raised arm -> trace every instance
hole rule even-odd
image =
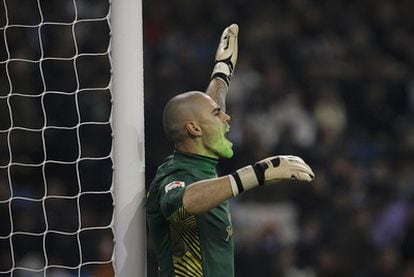
[[[225,29],[222,34],[220,40],[219,45],[216,52],[214,68],[211,76],[211,80],[207,89],[206,92],[225,112],[226,108],[226,102],[225,102],[232,75],[237,62],[238,52],[238,33],[239,29],[237,24],[232,24]]]
[[[224,201],[245,191],[252,189],[257,186],[267,184],[273,184],[285,180],[289,180],[310,181],[314,178],[314,174],[312,170],[301,158],[294,156],[275,156],[267,158],[256,163],[242,168],[229,175],[213,179],[205,180],[197,182],[186,187],[183,198],[183,204],[185,209],[190,213],[194,215],[203,213],[217,206]]]
[[[194,215],[203,213],[217,206],[224,201],[250,189],[260,185],[276,183],[285,180],[311,181],[314,177],[313,171],[301,158],[294,156],[273,156],[242,168],[229,175],[217,178],[199,181],[192,184],[186,187],[182,199],[185,210]],[[226,96],[232,75],[237,61],[238,49],[238,25],[232,24],[223,31],[216,54],[215,61],[215,65],[211,77],[211,81],[206,92],[225,112],[225,104]]]

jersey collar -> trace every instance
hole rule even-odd
[[[190,165],[192,164],[198,167],[202,166],[204,170],[215,172],[217,165],[219,160],[214,158],[209,157],[191,153],[178,151],[179,150],[175,150],[173,154],[174,159],[180,160],[181,161]]]

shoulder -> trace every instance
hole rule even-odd
[[[177,189],[183,189],[187,186],[200,180],[197,177],[186,169],[174,168],[168,168],[171,170],[167,170],[164,168],[163,172],[157,172],[155,177],[151,183],[149,189],[147,198],[147,202],[159,202],[160,198],[164,195],[170,191]]]

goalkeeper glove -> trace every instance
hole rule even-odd
[[[226,28],[223,32],[221,36],[220,42],[216,52],[214,68],[210,79],[216,78],[220,78],[229,86],[230,82],[234,69],[236,65],[238,53],[238,33],[239,29],[237,24],[232,24]]]
[[[244,191],[249,190],[259,185],[267,184],[285,180],[290,180],[311,181],[315,176],[312,170],[301,158],[294,156],[274,156],[262,160],[252,165],[241,168],[230,175],[230,180],[234,196]]]

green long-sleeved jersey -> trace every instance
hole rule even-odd
[[[217,177],[216,168],[218,160],[202,156],[175,151],[172,155],[168,157],[158,169],[155,177],[149,189],[146,206],[148,226],[155,245],[159,268],[159,277],[184,276],[225,277],[234,276],[234,251],[231,220],[228,201],[224,202],[218,206],[203,214],[195,216],[191,215],[184,209],[182,201],[186,186],[198,181]]]

